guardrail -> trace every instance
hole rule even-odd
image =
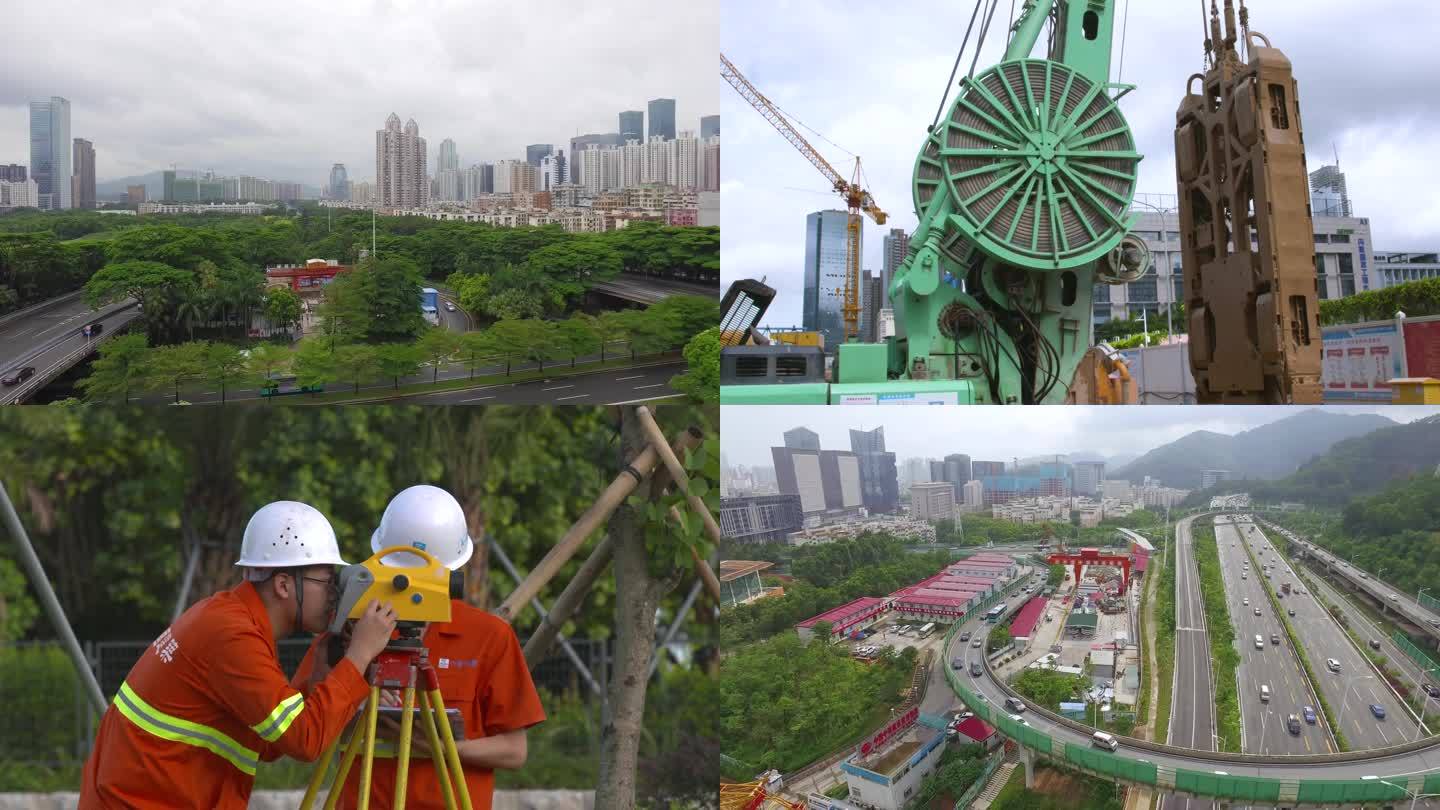
[[[951,687],[975,714],[1024,747],[1092,773],[1155,787],[1159,789],[1200,796],[1281,803],[1328,804],[1346,802],[1401,801],[1417,794],[1440,793],[1440,770],[1404,776],[1404,788],[1378,780],[1284,779],[1231,775],[1211,769],[1202,771],[1164,766],[1056,738],[1009,718],[1008,713],[996,709],[984,698],[966,687],[952,669],[946,668],[946,677]],[[1178,757],[1195,758],[1199,753],[1205,761],[1244,763],[1252,766],[1310,764],[1364,761],[1435,747],[1435,739],[1420,740],[1407,744],[1344,754],[1316,755],[1257,755],[1196,751],[1115,735],[1126,748],[1152,751]],[[1059,725],[1088,737],[1094,730],[1036,705],[1027,704],[1032,711]],[[1017,698],[1021,696],[991,674],[992,681],[1001,691]],[[944,649],[948,649],[961,623],[956,623],[946,632]]]
[[[7,314],[0,317],[0,326],[59,305],[80,296],[84,290],[76,290]]]

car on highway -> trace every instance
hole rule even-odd
[[[1280,641],[1279,635],[1272,633],[1271,636],[1271,641],[1272,645],[1279,645]]]
[[[960,641],[964,642],[969,641],[972,635],[970,631],[964,631],[960,636]]]
[[[1254,638],[1254,645],[1257,650],[1264,650],[1264,643],[1262,635],[1257,634]]]
[[[963,658],[957,657],[952,659],[952,668],[956,670],[960,670],[964,668],[964,663]]]
[[[35,366],[26,366],[14,369],[9,372],[0,379],[0,383],[7,386],[16,385],[34,376],[36,372]]]
[[[1250,601],[1249,598],[1244,598],[1243,601],[1243,605],[1248,607],[1250,605]]]
[[[1377,650],[1381,650],[1381,642],[1377,639],[1370,639],[1368,643],[1371,648]]]
[[[449,301],[445,301],[445,307],[448,312],[456,312],[456,307],[454,303]]]
[[[1262,615],[1261,609],[1257,606],[1258,607],[1255,607],[1253,611],[1254,615],[1258,617]]]
[[[977,649],[982,646],[982,639],[977,637],[972,640],[971,644],[971,648]]]
[[[1390,594],[1388,599],[1392,602],[1398,602],[1398,596],[1395,594]]]
[[[970,664],[970,675],[973,677],[979,677],[982,673],[982,667],[979,661],[975,661]]]
[[[1286,722],[1287,728],[1290,733],[1298,736],[1301,732],[1301,725],[1299,717],[1293,713],[1288,715]]]
[[[1261,702],[1269,703],[1270,698],[1270,690],[1268,685],[1260,685],[1260,698]]]
[[[1384,707],[1379,704],[1370,704],[1369,708],[1373,716],[1379,719],[1385,719],[1386,715],[1386,711]]]
[[[1287,610],[1287,612],[1288,616],[1293,617],[1297,614],[1293,608],[1292,608]]]
[[[1422,683],[1421,689],[1427,696],[1440,698],[1440,688],[1428,683]]]
[[[1333,673],[1339,673],[1341,670],[1341,665],[1335,658],[1328,658],[1326,661],[1326,667]]]
[[[1316,713],[1312,706],[1306,706],[1302,707],[1302,712],[1305,722],[1312,725],[1316,723]]]
[[[1242,580],[1248,579],[1248,574],[1244,572],[1241,573]]]

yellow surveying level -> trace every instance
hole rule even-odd
[[[438,678],[421,639],[424,621],[450,621],[452,595],[457,594],[459,578],[422,549],[404,546],[384,549],[362,563],[342,568],[340,576],[341,596],[332,630],[338,633],[347,619],[358,618],[371,598],[390,604],[400,617],[399,634],[369,665],[366,675],[371,691],[350,733],[323,810],[334,810],[356,757],[362,755],[357,798],[358,810],[368,810],[381,689],[403,689],[393,808],[404,810],[418,694],[420,723],[424,731],[447,810],[473,810],[454,737],[440,691]],[[340,742],[338,738],[326,750],[312,776],[301,805],[301,810],[311,810]],[[379,559],[394,552],[408,552],[424,558],[424,567],[385,566]],[[416,690],[423,681],[423,691]]]

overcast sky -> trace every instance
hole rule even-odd
[[[715,54],[719,39],[719,1],[622,0],[525,3],[479,0],[6,0],[0,62],[0,163],[29,164],[28,102],[61,95],[71,101],[71,135],[94,141],[99,182],[171,167],[206,169],[324,185],[332,163],[345,162],[351,180],[373,179],[375,132],[393,110],[403,122],[413,117],[428,145],[432,172],[441,140],[452,137],[463,163],[523,158],[527,143],[552,143],[564,149],[575,134],[616,131],[620,110],[646,110],[649,99],[675,98],[677,130],[699,130],[699,117],[719,112]]]
[[[721,49],[766,97],[830,141],[800,131],[848,178],[855,154],[861,155],[872,195],[891,218],[884,228],[865,219],[863,268],[880,271],[883,235],[893,226],[912,232],[916,224],[910,188],[914,162],[938,105],[975,4],[971,2],[836,3],[823,0],[725,0]],[[1251,0],[1251,25],[1291,58],[1298,83],[1309,169],[1333,162],[1332,142],[1338,150],[1355,214],[1371,219],[1375,251],[1440,251],[1440,96],[1434,84],[1440,73],[1440,6],[1408,0]],[[720,100],[727,127],[722,185],[722,281],[764,277],[779,293],[765,321],[773,325],[800,325],[805,218],[809,212],[844,206],[813,167],[728,85]],[[1173,150],[1174,117],[1189,75],[1203,71],[1200,0],[1139,0],[1129,7],[1123,80],[1140,86],[1120,103],[1143,156],[1137,192],[1176,195]],[[976,73],[999,62],[1012,1],[1001,0]],[[1119,71],[1122,23],[1117,21],[1111,77]],[[974,36],[960,76],[969,69]]]
[[[819,433],[822,449],[850,450],[848,430],[885,427],[886,450],[896,453],[898,461],[913,457],[938,459],[949,453],[965,453],[975,459],[1004,460],[1049,454],[1140,455],[1200,429],[1230,435],[1299,414],[1301,408],[1268,406],[1079,407],[1075,406],[882,408],[857,408],[802,406],[728,406],[722,408],[722,452],[728,465],[774,466],[769,448],[784,445],[783,432],[802,426]],[[1377,413],[1400,423],[1435,415],[1435,407],[1376,406],[1324,406],[1318,409],[1334,413]]]

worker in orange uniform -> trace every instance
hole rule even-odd
[[[306,761],[315,760],[338,735],[369,692],[362,673],[388,642],[397,619],[392,609],[372,600],[354,629],[347,652],[323,681],[303,695],[289,684],[279,663],[275,641],[300,630],[323,632],[334,609],[334,566],[343,564],[333,529],[321,512],[301,502],[277,501],[260,508],[246,525],[238,565],[245,570],[245,582],[200,601],[186,611],[140,656],[101,721],[94,747],[83,771],[79,810],[130,808],[244,809],[248,804],[258,762],[286,755]]]
[[[458,600],[452,600],[452,621],[428,625],[423,637],[447,708],[461,711],[467,740],[456,742],[473,810],[490,810],[494,786],[494,770],[522,768],[527,756],[526,729],[546,719],[516,635],[507,622]],[[387,547],[412,546],[424,549],[452,571],[468,562],[474,550],[461,505],[444,489],[420,484],[398,493],[388,505],[370,543],[375,553]],[[439,810],[444,807],[443,797],[423,734],[412,739],[413,754],[407,778],[407,810]],[[369,805],[372,810],[391,810],[396,780],[396,743],[377,742]],[[325,674],[325,637],[316,638],[293,681],[297,688],[307,686]],[[356,806],[359,768],[352,768],[337,807],[347,810]],[[397,552],[382,559],[385,565],[417,567],[426,564],[420,556]],[[399,691],[382,691],[383,704],[401,706]]]

